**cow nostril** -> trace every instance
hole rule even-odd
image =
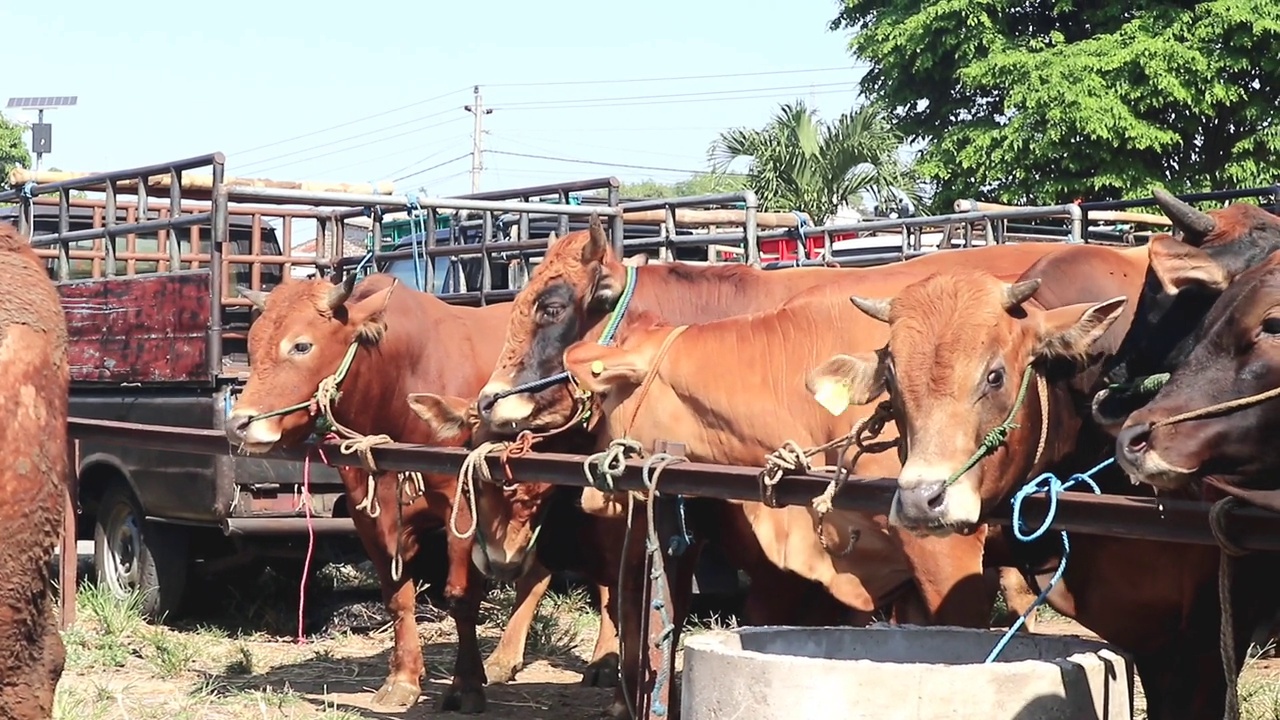
[[[242,415],[237,415],[229,418],[228,425],[233,434],[238,437],[243,437],[252,419],[250,416]]]
[[[1151,433],[1151,427],[1147,422],[1142,424],[1133,426],[1125,430],[1123,441],[1125,450],[1129,453],[1135,454],[1139,454],[1143,452],[1147,449]]]
[[[946,485],[943,483],[938,483],[926,491],[926,503],[928,508],[933,511],[937,511],[943,504],[945,500]]]
[[[489,417],[498,398],[497,394],[488,393],[480,395],[477,400],[477,408],[483,417]]]

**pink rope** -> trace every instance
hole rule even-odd
[[[303,478],[303,502],[308,534],[308,543],[299,590],[297,644],[306,644],[304,628],[305,604],[306,589],[315,547],[315,538],[310,489],[311,452],[304,457]],[[322,462],[329,464],[322,449],[316,448]],[[325,441],[335,439],[335,435],[331,433],[325,437]]]

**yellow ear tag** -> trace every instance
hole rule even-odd
[[[595,376],[601,375],[604,371],[605,367],[603,361],[597,360],[592,362],[590,369],[591,373]]]
[[[815,400],[834,416],[840,416],[849,406],[851,401],[850,394],[850,385],[847,383],[831,381],[823,381],[814,393]]]

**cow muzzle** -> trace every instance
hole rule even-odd
[[[950,484],[944,479],[950,475],[942,466],[931,467],[912,466],[909,461],[899,479],[899,486],[891,506],[889,523],[919,534],[947,535],[953,532],[969,533],[977,524],[981,511],[981,500],[976,488],[977,479],[971,469]]]
[[[1176,466],[1163,458],[1152,446],[1153,429],[1150,423],[1142,422],[1126,426],[1118,433],[1116,441],[1116,461],[1133,482],[1147,484],[1160,489],[1175,490],[1186,486],[1194,477],[1196,470]]]
[[[493,430],[505,433],[518,432],[529,427],[530,421],[536,409],[531,393],[519,393],[508,395],[502,395],[508,388],[485,387],[477,398],[477,409],[481,420]]]
[[[258,413],[249,411],[235,411],[226,418],[224,428],[228,439],[250,453],[261,453],[270,450],[281,438],[279,418],[269,418],[255,419]]]

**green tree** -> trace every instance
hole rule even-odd
[[[845,0],[830,29],[851,31],[850,52],[870,65],[861,83],[863,93],[887,107],[898,127],[911,139],[929,142],[916,164],[922,176],[937,184],[940,201],[971,197],[1010,203],[1041,203],[1147,195],[1154,184],[1178,191],[1271,184],[1280,173],[1280,55],[1257,50],[1280,46],[1280,4],[1270,0],[1133,0],[1121,3],[1074,0]]]
[[[843,114],[830,123],[822,120],[801,101],[781,105],[774,117],[761,129],[736,128],[723,131],[708,150],[714,168],[721,171],[738,158],[750,158],[748,185],[758,194],[762,209],[776,211],[801,210],[817,223],[823,223],[843,203],[859,204],[859,194],[868,193],[877,203],[896,202],[896,195],[904,195],[916,204],[920,199],[912,168],[899,157],[903,139],[877,105],[867,105]]]
[[[642,199],[651,199],[726,193],[739,191],[747,187],[746,178],[740,175],[714,172],[696,174],[687,179],[669,184],[649,179],[635,183],[622,183],[620,193],[623,198]]]
[[[8,172],[16,166],[30,167],[31,158],[24,142],[24,133],[25,129],[21,124],[11,121],[0,114],[0,184],[7,184]]]

